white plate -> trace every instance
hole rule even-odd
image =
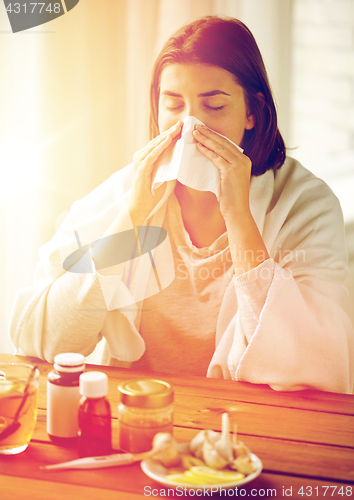
[[[257,468],[255,472],[246,476],[241,480],[228,483],[209,485],[193,485],[175,482],[166,479],[166,476],[170,473],[169,470],[160,463],[152,459],[145,460],[141,462],[141,467],[144,473],[152,479],[165,486],[173,488],[180,487],[189,489],[208,488],[223,488],[228,489],[237,487],[248,483],[260,475],[262,468],[262,462],[257,456],[251,453],[251,458]],[[189,443],[178,444],[178,450],[182,453],[189,453]]]

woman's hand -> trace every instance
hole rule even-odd
[[[251,160],[227,140],[203,126],[199,125],[193,133],[198,149],[219,169],[221,181],[220,190],[220,210],[224,218],[227,230],[231,256],[232,256],[235,276],[239,276],[258,266],[263,261],[269,258],[269,254],[256,224],[250,211],[249,200],[249,192],[251,173]]]
[[[180,133],[182,128],[183,123],[180,119],[175,125],[152,140],[142,149],[135,153],[133,158],[134,172],[134,177],[132,189],[128,202],[128,207],[132,221],[135,226],[143,224],[146,219],[162,197],[166,186],[162,186],[155,190],[155,194],[151,193],[152,181],[152,175],[155,163],[163,152],[169,147],[172,142]]]
[[[220,210],[226,222],[231,219],[241,215],[245,215],[250,213],[249,202],[249,190],[251,174],[251,162],[249,158],[238,150],[235,146],[226,139],[215,133],[203,125],[197,125],[193,133],[199,151],[210,160],[218,169],[220,173]]]

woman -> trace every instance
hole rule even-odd
[[[285,160],[285,146],[277,127],[276,112],[262,58],[252,34],[240,21],[207,16],[182,28],[165,45],[155,64],[151,87],[151,143],[134,155],[133,164],[118,172],[85,198],[75,203],[68,217],[51,242],[42,247],[34,286],[18,292],[10,328],[14,344],[20,353],[42,357],[50,361],[59,352],[76,351],[89,354],[103,335],[107,340],[104,362],[160,371],[179,372],[267,384],[278,390],[296,390],[308,387],[337,392],[353,392],[353,330],[340,304],[345,295],[346,257],[342,215],[338,201],[327,186],[291,158]],[[78,245],[132,229],[131,220],[142,242],[142,227],[148,232],[160,226],[169,234],[162,244],[158,241],[149,271],[144,255],[102,271],[101,258],[93,247],[91,255],[98,272],[86,273],[64,272],[63,261]],[[152,193],[152,185],[158,161],[174,147],[189,116],[201,123],[191,132],[200,154],[218,169],[220,176],[220,195],[192,188],[177,181],[165,183]],[[171,254],[174,262],[175,276],[171,275]]]

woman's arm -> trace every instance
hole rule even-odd
[[[81,272],[64,271],[63,263],[67,256],[78,250],[78,240],[83,247],[107,234],[132,229],[132,224],[127,210],[125,193],[129,191],[132,175],[132,166],[128,167],[115,174],[84,198],[74,203],[66,218],[50,242],[46,243],[39,251],[40,260],[36,267],[34,285],[18,290],[12,312],[10,326],[10,336],[18,352],[22,354],[32,355],[52,362],[56,353],[69,351],[80,352],[86,355],[90,353],[102,337],[102,333],[108,309],[98,274],[94,270],[94,264]],[[90,263],[89,255],[87,255],[86,264]]]
[[[297,280],[276,262],[273,277],[263,307],[252,298],[250,284],[241,284],[235,279],[236,294],[239,305],[240,322],[234,330],[234,339],[242,335],[245,340],[245,349],[237,353],[232,347],[228,356],[228,365],[232,378],[255,383],[266,383],[276,390],[294,390],[313,388],[334,392],[353,393],[354,343],[353,328],[340,303],[345,293],[344,287],[340,283],[324,281],[321,277],[321,271],[318,269],[318,277],[310,276],[305,280]],[[258,318],[256,313],[261,309]]]
[[[42,331],[42,346],[44,358],[51,361],[57,353],[66,352],[80,352],[86,356],[90,354],[102,337],[101,332],[107,312],[106,306],[97,274],[89,275],[66,273],[51,285],[47,294]]]
[[[82,274],[66,273],[53,282],[39,280],[34,285],[19,290],[16,297],[11,316],[10,325],[10,337],[17,351],[21,354],[33,356],[52,362],[56,354],[63,352],[79,352],[85,355],[90,354],[102,337],[100,332],[107,313],[100,285],[96,276],[89,274]],[[37,266],[37,276],[39,271],[39,266]]]
[[[86,355],[90,353],[103,335],[107,341],[110,355],[120,360],[130,362],[139,359],[145,350],[145,345],[137,330],[139,319],[139,303],[148,296],[156,293],[170,284],[174,277],[173,257],[168,238],[161,238],[156,228],[161,227],[165,210],[159,210],[151,220],[151,234],[149,225],[139,233],[139,237],[149,241],[149,252],[142,255],[135,254],[130,260],[130,250],[126,262],[112,265],[121,248],[112,248],[113,243],[134,248],[137,242],[126,241],[126,234],[135,235],[127,203],[134,173],[133,164],[113,176],[86,197],[74,204],[68,216],[52,240],[40,249],[40,261],[33,286],[19,290],[12,312],[10,335],[18,352],[39,357],[52,361],[55,355],[64,351],[80,352]],[[64,271],[63,263],[67,257],[78,250],[78,239],[82,247],[88,247],[88,243],[100,240],[93,248],[91,255],[103,264],[108,254],[111,267],[95,271],[95,263],[90,261],[87,251],[81,272]],[[170,260],[171,272],[163,274],[159,266],[159,251]],[[157,283],[150,279],[151,275],[160,278]],[[151,250],[150,245],[156,241],[157,247]],[[152,270],[152,258],[156,266]],[[139,249],[144,246],[140,240]],[[122,233],[123,241],[119,239]]]
[[[347,260],[342,213],[337,199],[326,185],[294,161],[289,160],[276,174],[275,179],[272,173],[252,179],[251,206],[254,213],[258,213],[257,226],[262,228],[262,235],[271,257],[249,271],[234,278],[225,297],[220,313],[217,335],[218,344],[208,372],[209,376],[230,378],[256,383],[265,383],[278,390],[296,390],[311,387],[328,391],[349,393],[353,392],[354,370],[354,332],[349,320],[342,308],[347,293],[343,285],[347,272]]]

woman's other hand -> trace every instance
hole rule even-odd
[[[220,175],[220,210],[224,218],[226,223],[236,217],[242,215],[247,215],[250,213],[249,200],[249,192],[252,164],[250,159],[228,140],[215,133],[203,125],[197,125],[193,133],[199,151],[210,160],[218,168]]]
[[[134,226],[142,225],[153,209],[164,195],[165,186],[156,189],[154,195],[151,190],[152,184],[152,176],[155,163],[161,155],[170,145],[174,139],[176,139],[181,132],[183,123],[180,119],[176,124],[152,140],[142,149],[135,153],[133,158],[134,172],[134,177],[132,189],[128,202],[128,206],[131,218]]]
[[[249,195],[251,172],[251,160],[226,139],[221,137],[202,125],[198,125],[193,133],[198,149],[219,169],[221,182],[220,187],[220,210],[225,220],[235,276],[239,276],[256,267],[260,264],[259,255],[263,256],[263,260],[269,259],[269,254],[250,211],[249,200]]]

